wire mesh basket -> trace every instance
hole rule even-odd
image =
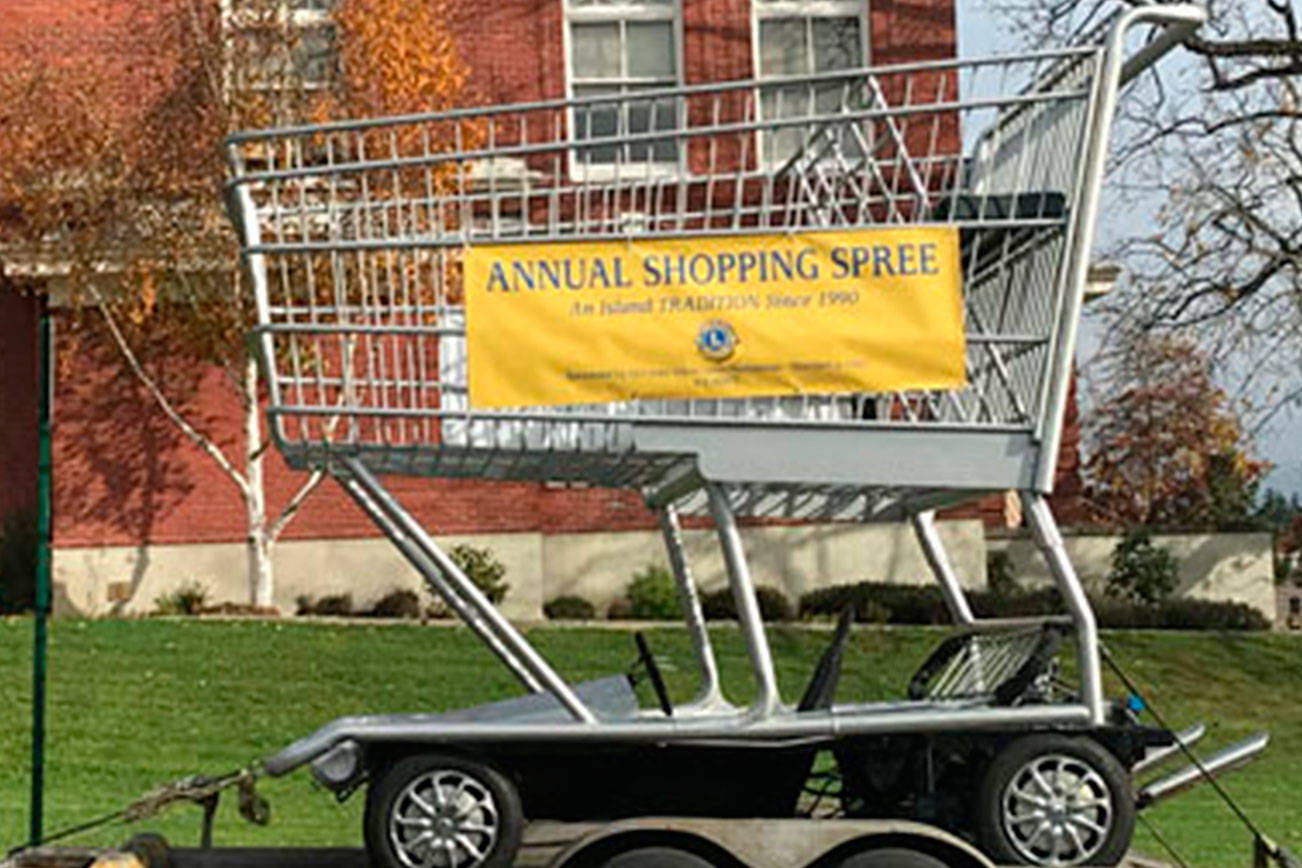
[[[907,495],[1032,487],[1056,454],[1072,348],[1070,339],[1088,240],[1080,216],[1093,207],[1087,167],[1097,159],[1105,46],[1086,46],[978,60],[956,60],[697,86],[244,133],[229,139],[230,203],[257,295],[260,349],[270,373],[270,412],[275,438],[291,464],[322,466],[338,455],[354,456],[377,471],[480,478],[578,480],[601,485],[655,487],[689,472],[750,485],[749,502],[790,513],[790,492],[820,486],[840,499],[820,498],[818,510],[872,517]],[[464,259],[475,246],[629,239],[775,235],[814,230],[922,226],[957,227],[961,260],[965,383],[960,388],[690,399],[654,398],[544,407],[474,408],[468,399]]]

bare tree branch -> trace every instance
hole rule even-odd
[[[216,463],[219,468],[239,489],[246,498],[250,492],[247,481],[222,451],[212,440],[194,427],[175,407],[161,389],[156,381],[144,368],[135,352],[130,345],[99,290],[91,287],[90,292],[97,309],[103,318],[115,343],[133,374],[172,423],[190,440]]]
[[[325,478],[325,472],[319,469],[311,472],[309,476],[291,498],[268,529],[266,538],[270,542],[274,542],[278,539],[285,528],[292,520],[307,498]]]
[[[1124,228],[1113,226],[1107,255],[1126,264],[1129,281],[1093,314],[1103,325],[1105,355],[1116,341],[1134,341],[1134,332],[1178,336],[1207,350],[1218,375],[1251,416],[1244,424],[1250,433],[1302,401],[1296,382],[1302,363],[1302,26],[1297,0],[1208,0],[1211,22],[1185,43],[1189,53],[1172,57],[1138,80],[1123,99],[1111,158],[1108,196],[1129,206],[1116,212],[1151,213],[1151,221],[1129,218]],[[988,0],[1030,45],[1058,44],[1074,35],[1093,31],[1114,14],[1133,4],[1130,0]],[[1091,384],[1102,393],[1114,386],[1096,369]]]

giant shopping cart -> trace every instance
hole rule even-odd
[[[587,821],[653,816],[794,817],[816,752],[832,751],[839,775],[841,816],[922,820],[969,838],[996,860],[1041,865],[1115,863],[1129,844],[1136,806],[1127,771],[1171,734],[1138,726],[1131,712],[1105,700],[1095,620],[1049,509],[1112,120],[1120,90],[1205,20],[1192,4],[1132,8],[1080,46],[979,59],[926,62],[250,132],[229,138],[229,204],[258,304],[257,347],[269,376],[268,419],[278,448],[293,467],[326,469],[438,593],[522,682],[528,696],[458,713],[342,717],[265,760],[274,775],[311,763],[317,778],[344,795],[369,781],[366,838],[374,859],[391,866],[510,864],[528,820]],[[661,708],[641,711],[624,677],[569,685],[477,589],[381,481],[384,474],[503,480],[564,480],[636,490],[659,516],[702,678],[697,699],[675,708],[666,696],[652,654],[641,651]],[[783,704],[738,528],[738,518],[911,522],[957,626],[895,703],[838,704],[833,700],[849,621],[843,618],[798,705]],[[1061,616],[1029,619],[975,618],[936,531],[935,510],[1014,489],[1067,608]],[[727,703],[682,548],[679,514],[707,512],[716,528],[757,691],[747,708]],[[812,333],[784,311],[785,343],[754,323],[803,285],[828,334]],[[1055,655],[1064,636],[1074,640],[1077,688],[1056,688]],[[887,295],[931,302],[874,313]]]

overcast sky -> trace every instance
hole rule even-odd
[[[1290,493],[1302,493],[1302,414],[1294,413],[1290,415],[1283,414],[1256,441],[1257,452],[1275,464],[1275,468],[1265,485]],[[961,56],[972,56],[1014,50],[1019,46],[1002,29],[994,16],[985,10],[983,0],[957,0],[959,20],[959,50]],[[1087,323],[1080,353],[1080,361],[1086,361],[1094,342]]]

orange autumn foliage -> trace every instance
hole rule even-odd
[[[126,325],[163,331],[180,338],[172,349],[224,364],[240,361],[247,350],[242,338],[252,323],[252,303],[237,271],[234,240],[220,205],[226,170],[222,139],[237,128],[321,120],[328,116],[371,116],[444,110],[467,102],[468,72],[445,25],[446,5],[440,0],[340,0],[335,14],[338,73],[324,90],[307,84],[283,63],[294,56],[296,36],[280,0],[237,0],[231,20],[223,20],[217,0],[168,0],[135,6],[123,19],[122,7],[105,0],[98,12],[113,51],[69,61],[30,50],[0,68],[0,245],[29,250],[58,265],[72,293],[84,302],[90,285]],[[467,145],[476,141],[473,124],[465,126]],[[275,69],[275,76],[245,74],[260,68]]]
[[[446,0],[341,0],[334,15],[339,35],[339,104],[349,115],[391,115],[435,112],[464,105],[469,72],[460,57],[446,24],[449,10]]]
[[[104,379],[123,389],[122,406],[136,408],[142,394],[170,425],[217,466],[238,490],[245,511],[251,601],[265,607],[274,598],[270,547],[322,476],[311,473],[278,512],[269,508],[262,465],[266,451],[260,417],[261,372],[244,340],[255,320],[254,299],[238,264],[236,239],[222,207],[227,168],[223,139],[236,129],[310,122],[327,114],[376,115],[446,109],[464,101],[467,75],[442,24],[439,0],[342,0],[335,44],[343,62],[334,76],[287,0],[136,0],[83,0],[96,5],[76,25],[85,30],[75,53],[66,44],[0,58],[0,251],[7,269],[27,270],[35,284],[59,288],[67,315],[84,319],[86,327],[59,330],[60,368],[87,348],[86,357],[121,361]],[[198,379],[189,374],[218,366],[225,376],[203,380],[227,384],[242,410],[240,431],[210,427],[189,402]],[[361,137],[349,142],[354,154],[373,153],[373,143]],[[474,129],[454,127],[458,138]]]
[[[1144,336],[1132,342],[1109,375],[1112,394],[1085,418],[1091,454],[1084,466],[1086,504],[1097,521],[1119,527],[1152,526],[1217,529],[1243,519],[1251,508],[1256,486],[1269,469],[1269,464],[1249,458],[1243,431],[1225,392],[1215,385],[1207,359],[1191,344],[1180,339]]]

